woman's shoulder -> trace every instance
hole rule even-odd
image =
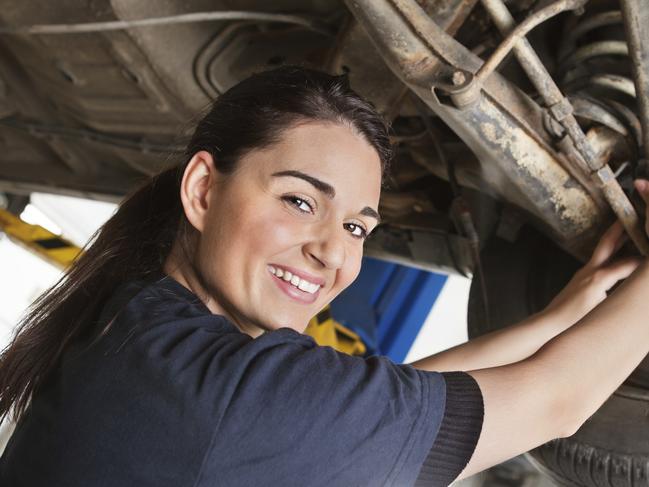
[[[125,282],[118,286],[105,304],[101,314],[100,321],[111,320],[130,323],[141,328],[166,325],[173,322],[189,321],[209,326],[216,326],[224,328],[228,331],[236,331],[236,327],[222,315],[213,314],[205,305],[197,295],[170,276],[160,273],[143,279],[138,279]]]
[[[105,301],[94,322],[95,331],[89,336],[75,344],[68,352],[68,357],[87,354],[107,357],[117,353],[122,357],[130,351],[138,354],[142,352],[142,347],[150,348],[167,347],[174,343],[180,343],[190,335],[195,339],[202,337],[206,340],[210,339],[207,335],[222,334],[235,338],[241,334],[235,326],[223,316],[212,313],[194,293],[166,274],[160,273],[146,278],[132,279],[119,284]]]

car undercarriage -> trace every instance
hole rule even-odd
[[[35,190],[118,201],[146,177],[183,158],[184,143],[201,114],[224,90],[256,71],[294,62],[348,75],[353,88],[372,102],[390,124],[396,154],[380,203],[383,223],[367,243],[367,254],[424,268],[477,276],[474,288],[472,334],[483,333],[535,312],[556,292],[574,266],[589,255],[602,231],[616,218],[622,221],[637,252],[649,254],[649,246],[638,217],[643,213],[632,179],[649,175],[649,11],[642,0],[416,0],[315,0],[310,2],[243,0],[132,1],[124,0],[6,2],[0,14],[0,188],[9,206]],[[631,378],[574,437],[557,440],[532,452],[533,461],[558,482],[568,485],[644,485],[649,483],[649,447],[645,412],[649,402],[649,363],[643,363]],[[509,294],[484,290],[506,275],[514,290]],[[503,312],[517,298],[522,304]]]

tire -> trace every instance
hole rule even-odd
[[[488,319],[486,315],[479,275],[474,276],[470,291],[467,316],[469,337],[472,338],[517,322],[545,307],[570,279],[580,266],[579,262],[561,250],[541,234],[529,228],[523,228],[517,242],[513,243],[495,237],[490,239],[481,252],[481,257],[488,303]]]
[[[649,484],[649,390],[629,381],[614,393],[600,409],[571,437],[556,439],[528,453],[527,457],[533,465],[560,485],[573,486],[629,487]],[[519,321],[543,308],[566,283],[579,267],[579,263],[555,246],[546,238],[531,229],[526,229],[515,244],[495,238],[488,242],[481,254],[489,312],[486,317],[479,277],[473,279],[470,292],[468,312],[468,331],[471,338]]]
[[[528,459],[540,470],[546,473],[561,485],[600,486],[649,486],[649,424],[647,418],[649,414],[649,396],[647,392],[634,387],[622,386],[609,399],[572,437],[554,440],[528,453]]]

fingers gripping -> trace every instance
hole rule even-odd
[[[601,238],[588,264],[593,267],[600,267],[610,259],[621,247],[628,237],[624,231],[623,225],[617,220],[605,233]],[[645,204],[645,231],[649,237],[649,180],[637,179],[634,184],[636,190],[642,198]]]
[[[617,220],[604,234],[597,245],[588,264],[593,267],[599,267],[609,260],[623,244],[626,238],[622,224]]]

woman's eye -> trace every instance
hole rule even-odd
[[[362,226],[352,223],[347,223],[349,224],[345,224],[345,228],[347,228],[354,237],[359,238],[365,239],[367,236],[367,232]]]
[[[287,196],[282,198],[296,208],[300,211],[307,213],[312,213],[313,209],[312,205],[306,201],[306,200],[296,196]]]

